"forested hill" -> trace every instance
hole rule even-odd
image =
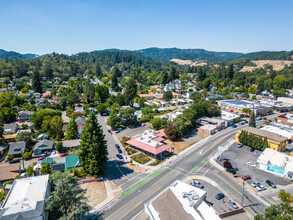
[[[170,60],[174,58],[178,59],[187,60],[206,60],[211,62],[228,61],[238,58],[244,55],[243,53],[229,52],[219,52],[209,51],[202,49],[189,49],[169,48],[149,48],[140,50],[136,51],[139,52],[144,55],[149,56],[153,58],[164,60]]]
[[[243,55],[242,57],[244,58],[248,58],[251,60],[292,60],[293,50],[291,51],[264,51],[248,53]]]
[[[4,60],[5,54],[9,60],[16,59],[26,59],[35,58],[39,55],[27,53],[28,54],[22,54],[12,51],[6,51],[2,49],[0,49],[0,60]]]

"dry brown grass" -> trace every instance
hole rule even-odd
[[[96,182],[92,182],[84,183],[79,185],[81,189],[86,189],[86,193],[85,195],[88,200],[87,204],[93,207],[97,205],[103,201],[107,198],[107,193],[105,187],[105,185],[103,181],[94,181]]]
[[[195,61],[193,62],[192,60],[188,60],[174,59],[169,60],[173,62],[174,62],[180,65],[184,65],[197,66],[206,66],[207,64],[206,62],[202,61]]]
[[[254,69],[261,68],[266,64],[272,65],[274,70],[279,71],[285,68],[285,64],[286,65],[290,66],[293,62],[293,61],[274,60],[258,60],[256,61],[250,61],[257,65],[256,67],[250,66],[245,66],[239,71],[243,72],[248,71],[253,71]]]

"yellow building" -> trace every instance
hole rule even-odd
[[[243,129],[236,132],[236,142],[239,143],[240,143],[239,138],[238,138],[241,132],[241,131],[245,131],[251,134],[253,134],[260,137],[267,138],[269,147],[277,151],[284,151],[286,150],[287,138],[278,134],[263,130],[251,127],[249,127],[244,129]]]

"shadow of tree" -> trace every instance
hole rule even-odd
[[[105,171],[105,176],[110,180],[116,180],[121,178],[125,175],[126,176],[132,173],[134,173],[134,171],[127,166],[127,163],[121,160],[110,160],[109,162],[108,160]]]

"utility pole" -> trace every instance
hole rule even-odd
[[[245,183],[244,185],[245,181],[244,179],[243,181],[243,189],[242,194],[241,207],[243,207],[243,203],[244,195],[244,189]]]

